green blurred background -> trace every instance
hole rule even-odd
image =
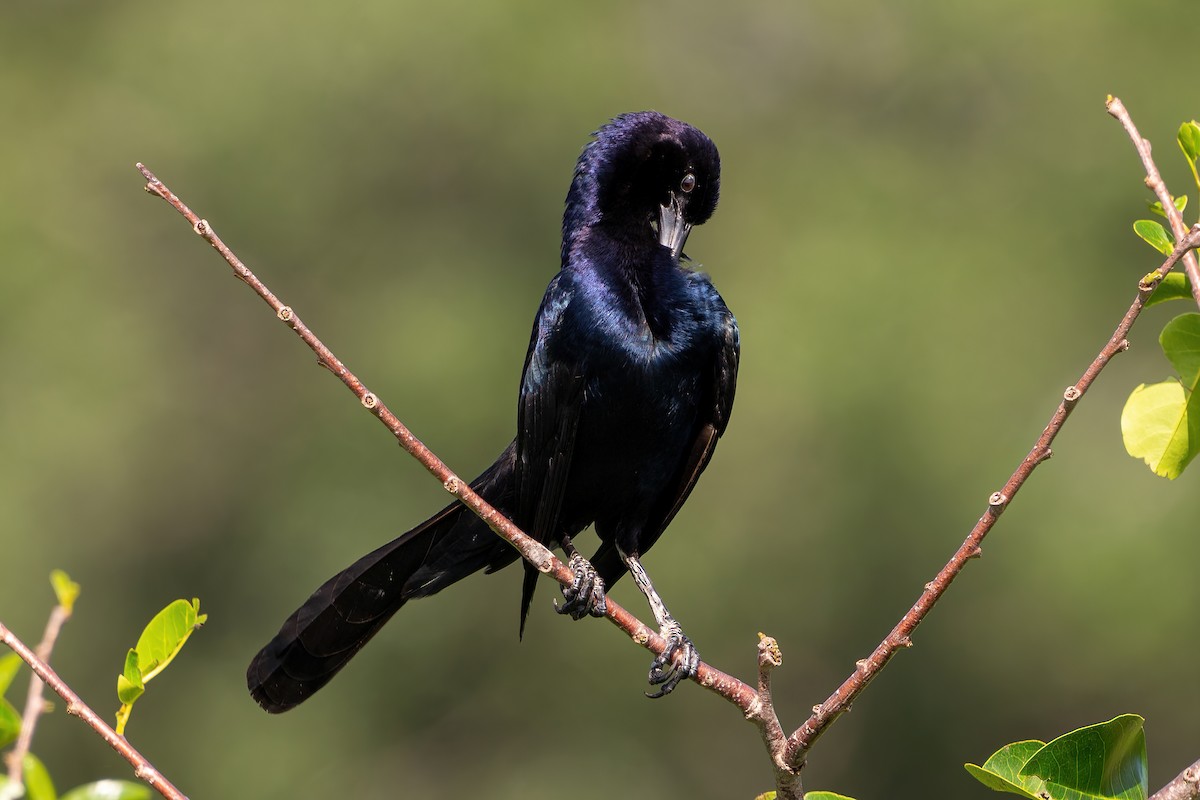
[[[115,678],[144,621],[171,598],[199,596],[211,621],[136,707],[128,736],[193,798],[752,796],[772,784],[760,739],[732,708],[693,686],[657,704],[642,698],[649,657],[606,624],[557,619],[543,585],[523,644],[516,639],[519,571],[478,578],[408,609],[321,695],[283,718],[264,715],[244,692],[243,667],[286,615],[329,575],[444,504],[443,493],[164,203],[146,195],[132,164],[140,159],[183,196],[429,445],[464,476],[482,469],[512,436],[516,388],[532,317],[557,261],[561,201],[587,133],[618,112],[652,107],[697,124],[719,144],[724,162],[722,207],[688,244],[741,321],[743,355],[735,418],[706,476],[647,566],[706,660],[750,679],[758,630],[777,636],[786,655],[775,686],[785,725],[794,728],[876,644],[959,543],[1118,320],[1156,256],[1129,228],[1146,211],[1141,164],[1102,101],[1110,91],[1126,100],[1177,194],[1194,190],[1172,139],[1180,121],[1195,116],[1192,2],[961,2],[487,3],[17,2],[7,3],[0,32],[0,364],[1,619],[33,642],[51,605],[47,573],[62,566],[85,590],[53,658],[64,676],[106,716],[116,709]],[[1170,374],[1155,337],[1179,303],[1148,312],[1122,355],[1083,401],[1043,466],[914,641],[811,754],[805,785],[866,797],[991,797],[960,768],[1015,738],[1044,738],[1130,710],[1145,715],[1155,788],[1200,755],[1196,474],[1169,485],[1123,453],[1117,418],[1132,387]],[[63,788],[128,770],[80,724],[57,712],[40,726],[35,746]],[[645,616],[634,586],[622,582],[614,596]]]

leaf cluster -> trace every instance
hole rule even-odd
[[[1081,728],[1063,735],[1048,743],[1035,740],[1018,741],[1004,746],[990,756],[982,766],[965,764],[967,771],[988,788],[1017,795],[1030,800],[1146,800],[1148,793],[1147,756],[1142,716],[1126,713],[1107,722]]]
[[[122,734],[132,704],[144,691],[146,682],[166,668],[195,629],[204,623],[207,616],[199,613],[199,601],[175,600],[152,618],[143,631],[135,647],[128,652],[124,672],[118,679],[118,692],[124,714],[118,713],[118,732]],[[99,780],[76,787],[59,796],[48,771],[41,759],[27,751],[22,757],[22,781],[15,786],[8,776],[0,775],[0,800],[12,800],[23,797],[33,800],[150,800],[154,793],[142,783],[111,779]],[[0,748],[9,746],[19,738],[23,721],[17,710],[4,696],[21,670],[23,662],[16,653],[0,657]],[[80,586],[59,569],[49,576],[59,607],[69,615],[80,592]]]
[[[1121,419],[1122,436],[1127,452],[1132,456],[1143,459],[1155,474],[1171,479],[1177,478],[1200,451],[1200,406],[1195,390],[1200,382],[1200,314],[1191,313],[1176,317],[1165,326],[1159,340],[1163,351],[1179,375],[1154,384],[1142,384],[1135,388],[1126,402]],[[1192,121],[1181,125],[1176,139],[1200,192],[1200,123]],[[1175,241],[1168,229],[1155,220],[1142,219],[1134,222],[1134,232],[1165,256],[1174,252]],[[1161,282],[1147,302],[1147,306],[1177,299],[1190,300],[1193,295],[1186,275],[1172,272]],[[1185,195],[1172,200],[1181,214],[1189,203]],[[1150,210],[1160,216],[1168,216],[1162,204],[1156,201],[1150,205]]]

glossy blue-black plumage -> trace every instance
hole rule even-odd
[[[695,128],[653,111],[621,115],[599,130],[578,161],[565,206],[561,270],[550,283],[537,315],[521,381],[516,440],[472,486],[529,534],[552,547],[593,524],[601,544],[591,562],[606,586],[623,576],[628,560],[649,551],[690,493],[727,424],[734,396],[738,358],[737,324],[707,276],[685,269],[664,241],[662,226],[674,223],[686,230],[711,216],[719,194],[719,159],[714,144]],[[515,561],[516,553],[460,504],[455,504],[327,581],[287,622],[249,667],[248,680],[254,698],[269,711],[287,710],[324,685],[406,600],[431,594],[482,568],[493,571]],[[527,565],[520,613],[523,628],[538,573]]]

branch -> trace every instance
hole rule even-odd
[[[1147,800],[1195,800],[1200,797],[1200,759],[1182,772],[1174,779],[1153,795]]]
[[[1158,270],[1139,283],[1137,296],[1103,348],[1076,383],[1065,390],[1063,398],[1033,448],[1003,486],[989,498],[987,509],[959,548],[890,633],[825,702],[814,708],[813,715],[786,739],[771,701],[769,671],[782,661],[775,641],[763,636],[759,646],[759,691],[702,661],[693,680],[734,704],[758,727],[775,768],[779,796],[785,800],[800,797],[799,775],[809,749],[834,721],[849,710],[850,705],[899,650],[912,645],[911,635],[969,560],[981,555],[981,543],[995,522],[1036,467],[1051,455],[1050,445],[1083,395],[1112,357],[1128,348],[1127,334],[1156,287],[1181,258],[1187,258],[1189,266],[1196,263],[1191,250],[1200,245],[1200,223],[1190,231],[1176,230],[1177,248]],[[196,215],[140,162],[138,168],[147,180],[146,190],[164,199],[192,224],[193,230],[218,251],[233,269],[317,355],[319,364],[333,372],[392,433],[402,447],[442,483],[444,488],[466,505],[540,571],[567,587],[574,580],[571,571],[544,546],[532,539],[479,496],[420,441],[344,366],[295,314],[274,295],[217,236],[207,222]],[[663,651],[666,643],[651,629],[610,599],[606,617],[636,642],[657,655]],[[1177,212],[1172,217],[1172,225],[1183,226]],[[1168,195],[1163,208],[1174,208]],[[1147,151],[1144,160],[1152,167]],[[1194,291],[1200,280],[1193,280]]]
[[[1154,193],[1160,202],[1166,214],[1176,241],[1180,241],[1184,237],[1188,230],[1159,172],[1151,155],[1151,145],[1149,141],[1141,137],[1121,99],[1109,96],[1106,102],[1107,112],[1122,123],[1141,159],[1146,173],[1145,183]],[[1200,306],[1200,268],[1195,254],[1189,251],[1184,257],[1185,271],[1189,280],[1194,299]]]
[[[770,684],[770,671],[782,664],[782,653],[775,638],[766,636],[760,632],[758,650],[759,677],[758,682],[758,703],[746,715],[758,728],[772,760],[775,773],[777,789],[777,800],[800,800],[803,794],[799,771],[788,764],[785,756],[787,739],[773,706]]]
[[[786,763],[798,772],[803,766],[808,750],[835,720],[850,709],[852,703],[898,651],[911,646],[914,631],[969,561],[980,556],[982,542],[996,521],[1037,466],[1051,456],[1051,444],[1076,405],[1112,357],[1128,348],[1127,334],[1156,287],[1182,257],[1196,263],[1192,250],[1200,245],[1200,228],[1200,224],[1190,229],[1176,230],[1177,247],[1158,269],[1140,282],[1135,299],[1107,342],[1077,382],[1065,390],[1063,398],[1031,450],[1000,490],[990,496],[986,510],[957,551],[924,590],[912,607],[868,657],[857,662],[855,670],[830,697],[814,709],[812,716],[789,737],[785,754]],[[1108,105],[1109,109],[1119,108],[1129,129],[1133,125],[1119,100],[1113,98]],[[1156,170],[1153,175],[1165,198],[1164,208],[1174,207]],[[1143,157],[1148,169],[1153,169],[1148,144],[1138,138],[1145,146]],[[1171,222],[1183,226],[1176,211]],[[1193,291],[1200,287],[1200,282],[1193,281]]]
[[[24,756],[28,753],[38,718],[45,708],[43,697],[44,682],[35,674],[31,676],[18,739],[13,749],[6,756],[9,780],[12,786],[20,786],[23,782],[23,768]],[[59,602],[54,607],[49,618],[41,641],[37,647],[36,657],[42,661],[48,663],[52,650],[62,626],[71,615],[71,608]]]
[[[219,252],[237,276],[254,290],[317,356],[318,363],[329,370],[358,397],[360,403],[385,425],[401,446],[441,482],[444,489],[463,503],[541,572],[549,575],[564,586],[570,586],[574,580],[572,571],[542,544],[526,534],[473,490],[415,436],[321,341],[301,320],[291,307],[284,305],[217,236],[209,224],[194,213],[140,162],[137,167],[147,181],[146,191],[164,199],[192,225],[193,230]],[[752,687],[702,661],[693,680],[732,703],[747,714],[758,700],[758,694]],[[638,644],[657,655],[665,650],[665,641],[653,630],[610,598],[607,602],[607,618]]]
[[[80,718],[134,767],[134,775],[144,781],[167,800],[187,800],[186,796],[173,785],[143,756],[123,737],[116,734],[57,674],[47,663],[31,650],[0,621],[0,641],[19,655],[32,669],[35,674],[66,702],[67,713]]]

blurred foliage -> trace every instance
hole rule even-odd
[[[0,397],[1,619],[27,637],[42,628],[41,577],[61,564],[90,590],[54,663],[85,699],[104,699],[146,608],[198,594],[221,621],[159,678],[165,699],[140,710],[136,737],[155,764],[193,797],[454,796],[509,798],[643,796],[752,797],[770,776],[760,740],[728,706],[692,686],[657,704],[642,698],[647,657],[604,624],[557,619],[543,586],[523,644],[516,641],[519,571],[483,576],[408,608],[315,700],[281,718],[265,716],[245,694],[244,666],[284,619],[325,577],[441,506],[445,496],[166,206],[144,193],[133,163],[142,160],[190,203],[428,444],[463,475],[482,468],[512,437],[517,383],[534,311],[557,262],[561,202],[586,134],[618,112],[654,107],[702,127],[722,148],[724,197],[715,217],[688,241],[740,320],[743,350],[737,405],[728,433],[699,488],[647,561],[658,586],[706,660],[750,678],[757,630],[777,637],[788,659],[773,681],[784,724],[798,725],[890,628],[961,539],[1106,338],[1158,256],[1128,233],[1147,200],[1140,162],[1102,101],[1116,93],[1161,154],[1196,102],[1187,71],[1165,68],[1194,44],[1185,1],[1031,3],[684,3],[276,3],[14,0],[0,29],[0,253]],[[1198,755],[1196,493],[1158,479],[1124,453],[1117,423],[1129,387],[1168,368],[1153,340],[1172,312],[1155,307],[1073,416],[1045,464],[915,640],[811,754],[805,782],[856,797],[991,797],[956,765],[1002,741],[1058,731],[1131,708],[1145,715],[1157,787]],[[59,713],[39,724],[39,750],[61,785],[123,773],[123,762]],[[1169,187],[1182,195],[1191,177],[1176,158],[1159,157]],[[644,610],[631,583],[614,595]]]
[[[0,800],[26,797],[30,800],[59,800],[56,788],[48,770],[41,760],[27,749],[32,742],[29,736],[4,756],[4,762],[10,765],[10,775],[0,775]],[[190,619],[193,625],[203,624],[205,615],[196,616],[198,599],[189,604],[181,600],[159,613],[146,628],[139,642],[139,648],[145,647],[146,656],[156,655],[172,639],[171,620]],[[25,672],[25,663],[15,652],[0,658],[0,747],[4,747],[16,740],[25,722],[4,696],[19,673]],[[78,786],[63,795],[61,800],[149,800],[152,792],[147,785],[124,780],[103,779]],[[52,614],[42,641],[37,647],[39,658],[47,658],[41,651],[48,641],[53,644],[57,637],[53,634],[71,615],[82,588],[64,570],[55,569],[50,572],[50,582],[58,603]],[[40,696],[42,708],[34,706],[35,716],[54,709],[53,694],[42,685]],[[25,751],[21,755],[22,773],[17,784],[12,783],[11,764],[19,748]],[[156,673],[165,668],[184,642],[179,641],[168,658],[158,660]],[[118,718],[117,733],[122,736],[127,713],[124,719]],[[139,684],[149,680],[154,675],[137,673]],[[175,608],[181,602],[191,613]],[[183,641],[191,633],[190,627],[185,634],[180,635]],[[136,651],[130,650],[136,668]],[[164,645],[156,645],[151,638],[161,641]],[[31,674],[27,676],[31,682],[36,680]],[[93,739],[94,744],[103,740]]]
[[[22,781],[20,786],[14,786],[7,775],[0,775],[0,798],[18,798],[25,797],[29,800],[57,800],[57,793],[48,771],[39,758],[31,753],[26,752],[22,758]],[[93,798],[90,800],[103,800],[103,798]],[[113,798],[113,800],[125,800],[122,798]]]
[[[105,779],[78,786],[59,796],[48,771],[44,764],[34,754],[26,753],[23,760],[23,787],[13,787],[8,776],[0,775],[0,796],[17,798],[23,797],[29,800],[149,800],[161,797],[144,784],[125,780]],[[103,747],[102,740],[94,739]]]
[[[5,747],[14,742],[19,737],[21,726],[21,713],[3,696],[19,672],[23,663],[17,653],[9,653],[0,658],[0,748]]]

